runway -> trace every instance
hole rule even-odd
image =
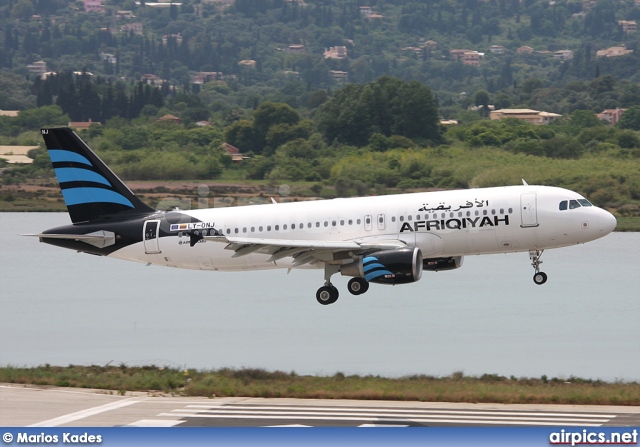
[[[0,389],[0,426],[47,427],[109,427],[128,426],[151,427],[255,427],[278,426],[350,427],[489,426],[578,426],[587,427],[610,426],[640,426],[640,407],[547,405],[522,405],[372,401],[296,399],[231,398],[211,398],[178,397],[136,392],[121,396],[116,393],[94,390],[1,384]]]

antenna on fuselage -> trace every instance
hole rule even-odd
[[[528,184],[523,178],[522,181],[524,186],[528,186]]]

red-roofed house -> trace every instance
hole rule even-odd
[[[89,121],[85,122],[69,122],[67,126],[75,130],[80,130],[87,129],[93,124],[101,125],[101,123],[99,122],[93,122],[90,118]]]
[[[170,114],[167,114],[157,119],[156,120],[156,121],[161,122],[170,122],[179,124],[181,123],[181,119],[180,118]]]
[[[85,12],[94,12],[103,13],[105,12],[105,8],[102,4],[102,0],[84,0],[84,6]]]
[[[614,125],[619,121],[622,115],[627,109],[616,108],[618,109],[606,109],[602,112],[595,115],[599,118],[599,119],[608,123]]]
[[[246,159],[251,158],[242,154],[238,148],[226,142],[221,145],[227,155],[231,156],[233,162],[240,162]]]

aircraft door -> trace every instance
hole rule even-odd
[[[521,196],[521,227],[538,227],[537,210],[537,193],[523,193]]]
[[[160,220],[151,220],[144,223],[143,234],[144,246],[146,254],[154,254],[161,253],[159,246],[159,228]]]

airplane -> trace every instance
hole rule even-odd
[[[423,271],[443,271],[461,268],[464,256],[503,253],[528,252],[534,272],[534,284],[543,285],[548,276],[539,269],[543,250],[585,243],[605,236],[615,229],[617,222],[611,213],[593,205],[578,193],[559,187],[523,185],[298,202],[276,203],[235,207],[168,211],[156,210],[143,203],[70,128],[43,128],[41,130],[72,224],[33,234],[42,242],[91,254],[169,267],[217,271],[246,271],[262,269],[290,269],[312,268],[324,270],[324,284],[317,290],[316,299],[322,305],[335,303],[340,295],[330,278],[337,273],[351,278],[346,288],[353,296],[365,293],[371,283],[391,285],[411,283],[421,279]]]

